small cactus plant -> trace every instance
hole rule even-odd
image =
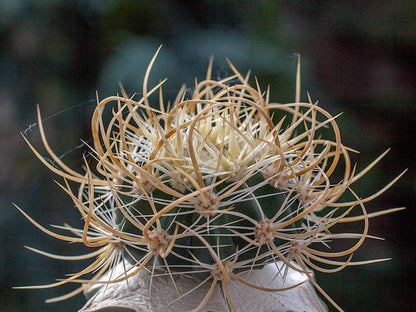
[[[261,269],[268,264],[283,263],[286,268],[305,274],[318,291],[337,309],[342,310],[314,280],[312,269],[329,273],[338,271],[352,264],[372,263],[383,259],[352,262],[352,256],[368,235],[368,224],[371,217],[395,211],[399,208],[368,214],[364,204],[387,190],[401,175],[370,197],[360,198],[350,187],[374,166],[385,153],[358,174],[352,165],[348,154],[354,151],[343,145],[335,117],[311,101],[300,102],[300,76],[298,67],[296,101],[288,104],[271,103],[269,89],[264,93],[257,82],[255,88],[249,85],[249,75],[244,77],[230,64],[233,75],[218,81],[211,79],[212,61],[209,66],[206,79],[196,84],[191,95],[182,87],[171,107],[165,105],[162,96],[162,82],[149,89],[147,83],[157,52],[145,73],[142,98],[129,97],[121,87],[121,95],[98,100],[92,119],[93,143],[90,154],[96,163],[85,162],[85,172],[80,173],[67,166],[49,147],[39,114],[39,126],[44,145],[54,164],[49,162],[26,140],[37,157],[51,170],[65,179],[62,188],[72,199],[84,222],[82,230],[63,225],[68,235],[57,234],[38,224],[19,208],[32,223],[48,234],[65,241],[81,243],[97,250],[76,259],[95,258],[88,267],[62,281],[40,287],[58,286],[68,282],[81,283],[81,287],[71,293],[48,301],[65,299],[96,284],[113,284],[128,280],[143,270],[169,276],[173,287],[177,289],[175,276],[190,276],[210,286],[203,300],[192,309],[197,312],[207,303],[217,284],[221,284],[231,310],[238,311],[228,288],[232,281],[263,291],[280,291],[300,286],[294,285],[272,290],[244,278],[245,274]],[[333,233],[334,226],[341,222],[362,222],[362,233]],[[327,248],[336,240],[356,240],[348,249],[337,251]],[[110,273],[121,262],[125,269],[120,273]],[[155,107],[152,98],[159,93],[159,107]],[[69,180],[79,184],[78,190],[73,192]],[[110,108],[112,113],[108,120],[103,116]],[[51,257],[55,255],[33,250]],[[285,276],[285,269],[278,274]]]

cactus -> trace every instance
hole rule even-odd
[[[62,281],[32,288],[58,286],[67,282],[81,283],[81,287],[71,293],[48,301],[65,299],[96,284],[112,284],[127,280],[145,269],[154,274],[167,274],[176,290],[175,275],[193,276],[203,283],[211,283],[206,296],[194,310],[199,310],[205,305],[218,283],[222,285],[232,310],[237,310],[229,289],[232,280],[258,290],[279,291],[299,286],[295,285],[271,290],[243,278],[241,274],[258,270],[271,263],[282,263],[289,269],[305,274],[320,293],[341,312],[341,309],[314,280],[312,270],[332,273],[351,265],[371,263],[385,259],[352,262],[352,255],[368,236],[369,218],[400,209],[396,208],[369,214],[364,204],[387,190],[401,175],[372,196],[361,198],[351,189],[352,184],[362,177],[383,157],[385,152],[358,174],[352,165],[348,154],[354,151],[342,144],[336,118],[313,102],[300,102],[299,71],[295,103],[282,104],[270,102],[270,90],[262,92],[258,83],[253,88],[249,83],[249,75],[244,77],[229,63],[234,75],[218,81],[211,79],[212,61],[209,66],[206,79],[196,84],[191,95],[182,87],[170,109],[162,100],[162,82],[148,90],[147,83],[157,52],[145,73],[142,98],[129,97],[121,87],[121,95],[98,100],[92,119],[93,144],[90,154],[96,163],[94,167],[85,160],[85,173],[79,173],[63,163],[48,145],[39,112],[39,127],[46,150],[55,163],[51,164],[25,139],[37,157],[51,170],[65,179],[62,188],[72,199],[84,222],[82,230],[65,225],[68,235],[57,234],[43,227],[18,208],[32,223],[45,232],[64,241],[78,242],[98,250],[76,259],[96,258],[88,267]],[[362,222],[362,233],[333,233],[334,225],[339,223]],[[334,241],[346,239],[356,241],[350,248],[338,251],[328,248]],[[121,262],[126,267],[122,274],[108,274]],[[79,184],[78,192],[73,192],[69,180]],[[153,97],[159,93],[159,108],[154,107]],[[37,252],[53,257],[57,256],[33,249]],[[109,119],[104,116],[108,111],[113,112]]]

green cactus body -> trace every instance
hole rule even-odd
[[[221,207],[218,212],[204,216],[190,208],[176,208],[167,215],[160,218],[161,227],[170,235],[174,234],[176,224],[182,225],[186,227],[179,226],[178,235],[186,233],[186,228],[197,228],[206,242],[210,244],[217,252],[220,257],[224,259],[237,256],[239,261],[248,262],[243,268],[238,268],[236,272],[246,269],[254,268],[259,269],[266,263],[274,261],[272,255],[266,245],[254,248],[240,236],[245,236],[254,241],[257,239],[253,230],[253,224],[245,219],[235,215],[219,212],[229,210],[244,215],[258,222],[272,218],[281,210],[280,219],[288,218],[298,206],[297,202],[282,209],[287,194],[274,188],[268,183],[264,183],[263,175],[259,174],[249,179],[244,185],[239,187],[236,192],[243,194],[242,198],[229,205]],[[214,265],[215,261],[207,248],[199,238],[192,235],[187,235],[177,239],[172,251],[166,258],[166,262],[170,270],[175,270],[187,272],[200,270],[191,260],[190,253],[203,263]],[[147,199],[142,199],[131,210],[133,215],[139,213],[147,217],[153,213]],[[123,231],[138,236],[144,235],[139,229],[126,219],[124,215],[119,214],[119,223],[123,225]],[[126,252],[132,264],[137,264],[146,254],[147,250],[128,247]],[[166,194],[162,194],[159,190],[152,194],[153,198],[157,198],[153,203],[159,212],[164,206],[158,202],[166,200]],[[233,183],[223,182],[212,190],[214,194],[220,194],[222,190],[232,187]],[[288,241],[276,237],[272,240],[277,247],[288,243]],[[296,224],[291,224],[287,227],[292,229],[289,233],[295,234],[299,231]],[[144,224],[147,218],[136,217]],[[163,268],[165,264],[159,260],[158,264]],[[253,187],[256,187],[259,183],[263,184],[253,191]],[[178,198],[173,198],[167,201],[172,202]],[[189,211],[185,213],[179,213]]]

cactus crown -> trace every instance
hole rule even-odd
[[[369,218],[395,209],[367,214],[364,204],[383,192],[395,182],[397,178],[377,193],[367,198],[359,198],[351,189],[351,185],[365,174],[381,159],[382,155],[361,172],[356,173],[350,162],[349,154],[352,150],[342,144],[336,118],[311,101],[304,103],[299,101],[299,87],[295,103],[283,104],[269,102],[269,90],[262,92],[258,84],[254,87],[249,85],[249,74],[245,78],[229,63],[234,75],[218,81],[211,79],[211,61],[206,79],[196,84],[191,96],[183,87],[169,110],[162,101],[162,82],[148,91],[147,83],[150,71],[156,57],[156,52],[145,75],[142,98],[136,100],[127,96],[122,88],[122,96],[112,96],[98,102],[92,118],[92,131],[94,142],[91,154],[97,161],[93,169],[85,162],[85,173],[78,173],[64,164],[48,145],[39,113],[39,125],[45,147],[57,166],[52,166],[28,143],[34,152],[46,166],[65,179],[62,189],[72,198],[85,223],[83,229],[77,230],[67,225],[62,228],[69,231],[69,235],[56,234],[38,224],[22,211],[29,220],[45,232],[63,240],[82,243],[98,250],[77,259],[97,257],[90,266],[65,280],[46,286],[56,286],[68,282],[84,283],[77,291],[49,301],[64,299],[84,289],[121,261],[128,260],[132,266],[123,273],[98,282],[105,284],[123,281],[146,267],[154,273],[171,275],[175,287],[174,274],[193,274],[202,280],[212,280],[212,288],[220,281],[226,291],[231,278],[257,289],[262,289],[261,285],[254,285],[240,278],[237,273],[262,268],[265,264],[281,261],[291,268],[308,275],[311,281],[330,302],[340,309],[314,281],[311,269],[327,272],[335,272],[351,264],[352,253],[360,247],[367,235]],[[333,233],[333,226],[340,222],[363,222],[362,232],[357,234]],[[330,243],[340,239],[356,240],[347,250],[334,251],[327,248]],[[160,100],[159,109],[151,105],[151,99],[158,91]],[[341,167],[343,171],[340,181],[332,181],[334,174]],[[79,184],[79,192],[73,193],[68,180]],[[107,121],[104,115],[112,107],[112,115]],[[209,297],[209,293],[197,309],[202,307]]]

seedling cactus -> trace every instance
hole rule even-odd
[[[62,188],[72,199],[84,222],[82,230],[65,225],[61,229],[69,231],[68,235],[54,233],[37,223],[21,210],[32,223],[48,234],[65,241],[81,243],[97,250],[74,259],[96,258],[88,267],[62,281],[34,288],[58,286],[68,282],[81,283],[81,287],[69,294],[48,301],[66,299],[97,284],[116,284],[129,279],[144,270],[156,274],[165,274],[171,278],[171,285],[181,297],[177,283],[178,276],[192,276],[203,284],[210,284],[203,301],[188,310],[199,311],[207,303],[219,283],[222,287],[231,310],[238,310],[229,289],[230,283],[235,282],[265,292],[283,291],[300,285],[270,289],[243,278],[269,264],[285,264],[278,274],[284,279],[289,269],[305,274],[322,296],[341,311],[339,307],[315,281],[312,270],[329,273],[338,271],[350,265],[372,263],[383,259],[352,262],[352,256],[368,236],[369,218],[401,209],[397,208],[371,214],[366,211],[365,204],[387,190],[401,175],[372,196],[361,198],[352,189],[352,185],[365,174],[382,158],[384,153],[358,174],[348,155],[354,151],[342,144],[336,118],[313,102],[300,102],[300,76],[298,64],[296,99],[293,104],[270,103],[270,90],[262,91],[258,83],[253,88],[249,83],[249,74],[244,77],[229,63],[234,75],[218,81],[211,79],[212,61],[209,66],[206,79],[196,84],[191,95],[182,87],[171,107],[163,102],[162,91],[163,81],[149,90],[148,80],[157,52],[145,73],[142,98],[128,97],[122,87],[120,95],[98,100],[92,119],[93,142],[90,155],[97,161],[94,168],[85,160],[85,173],[80,173],[67,166],[49,147],[39,114],[39,127],[44,145],[55,166],[49,162],[25,139],[35,154],[50,170],[64,178]],[[332,231],[335,225],[341,223],[362,222],[362,233],[336,233]],[[328,247],[338,240],[354,241],[348,249],[339,251]],[[121,263],[124,268],[123,273],[110,272]],[[77,192],[71,188],[70,181],[80,184]],[[108,120],[103,116],[108,111],[113,112]],[[335,179],[340,173],[340,167],[343,171],[341,180]],[[159,108],[153,105],[158,94]],[[51,257],[58,256],[32,249]]]

